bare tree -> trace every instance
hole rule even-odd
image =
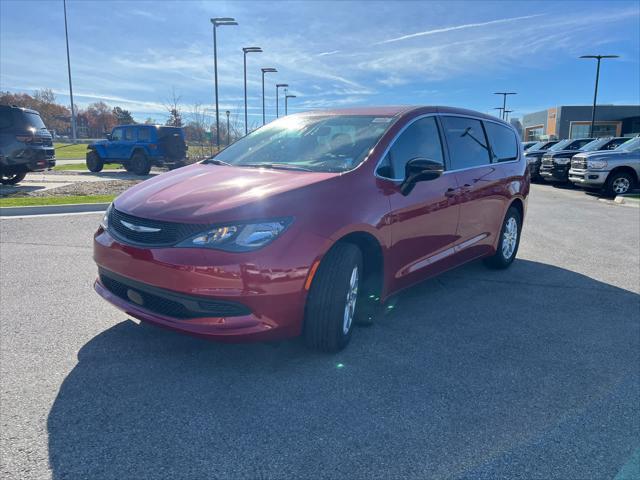
[[[164,105],[169,114],[169,118],[166,123],[167,126],[183,127],[182,117],[181,96],[177,95],[174,87],[172,87],[172,93],[171,97]]]

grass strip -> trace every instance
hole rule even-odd
[[[58,196],[36,197],[18,197],[0,198],[0,207],[42,206],[51,205],[77,204],[92,203],[110,203],[117,195],[79,195],[77,196]]]

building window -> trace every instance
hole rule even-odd
[[[544,128],[543,124],[538,126],[528,127],[525,128],[525,141],[539,141],[544,134]]]
[[[596,122],[594,126],[593,135],[594,138],[603,137],[617,136],[621,122]],[[590,136],[590,122],[571,122],[569,138],[573,139],[578,138],[586,138]]]

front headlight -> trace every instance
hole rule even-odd
[[[218,249],[233,252],[241,252],[254,250],[265,246],[271,242],[281,234],[291,224],[291,219],[279,219],[277,220],[255,223],[229,225],[214,227],[209,230],[202,232],[178,244],[177,247],[204,248]]]
[[[607,161],[601,160],[588,160],[587,163],[587,168],[593,169],[597,169],[606,168],[608,165]]]
[[[105,230],[109,229],[108,228],[108,221],[111,211],[113,207],[113,203],[110,203],[100,223],[100,226]]]

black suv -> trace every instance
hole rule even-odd
[[[23,180],[29,171],[41,171],[55,166],[55,155],[51,135],[44,124],[38,112],[33,110],[14,106],[0,105],[0,184],[15,184]]]

